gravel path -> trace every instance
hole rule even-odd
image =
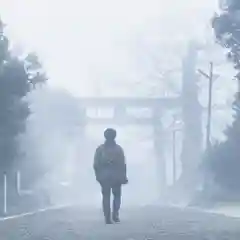
[[[166,208],[156,207],[146,207],[135,209],[125,209],[122,214],[122,223],[114,225],[103,225],[101,213],[99,210],[84,210],[77,207],[73,207],[59,210],[54,210],[43,212],[28,216],[2,221],[0,221],[0,240],[21,240],[25,239],[40,240],[76,240],[80,239],[85,240],[156,240],[224,240],[240,240],[240,220],[235,218],[226,217],[209,213],[204,213],[199,211],[188,209]]]

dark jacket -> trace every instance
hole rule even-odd
[[[99,146],[96,150],[94,157],[94,165],[93,165],[97,181],[101,183],[107,182],[110,183],[118,183],[122,184],[126,183],[127,179],[126,172],[126,165],[124,153],[122,147],[114,142],[105,142],[105,143]]]

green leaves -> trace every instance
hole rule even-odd
[[[43,71],[42,66],[38,57],[36,54],[37,53],[29,53],[25,59],[24,64],[27,74],[28,74],[29,82],[33,87],[34,89],[35,87],[35,86],[39,84],[43,84],[47,81],[47,77],[45,72]]]
[[[46,83],[47,78],[44,72],[41,64],[36,54],[31,52],[25,59],[21,60],[20,56],[13,56],[9,48],[9,39],[4,34],[4,26],[0,19],[0,169],[6,170],[10,169],[15,160],[19,159],[20,154],[16,140],[19,134],[25,131],[25,123],[30,113],[28,105],[24,98],[29,92],[34,87],[38,84]]]
[[[224,11],[219,15],[215,15],[212,20],[212,25],[214,29],[216,38],[219,43],[224,47],[228,49],[229,49],[229,53],[227,55],[228,59],[232,61],[234,64],[235,68],[240,70],[240,19],[240,15],[239,8],[240,10],[240,5],[239,1],[233,0],[235,1],[229,1],[229,4],[225,7],[225,11]]]
[[[228,126],[224,132],[227,138],[224,142],[218,143],[213,146],[210,152],[206,154],[207,161],[205,161],[214,178],[215,183],[220,186],[223,191],[229,190],[227,191],[233,194],[237,192],[240,193],[239,183],[240,181],[240,176],[239,172],[240,164],[240,151],[239,147],[240,137],[240,123],[239,98],[239,94],[235,94],[235,100],[233,104],[233,108],[235,112],[234,116],[234,120],[231,126]],[[240,25],[239,16],[240,2],[237,0],[229,1],[224,6],[223,12],[219,15],[215,15],[212,21],[212,25],[214,29],[216,38],[219,44],[228,50],[227,56],[228,60],[232,62],[235,69],[240,70]],[[238,73],[235,78],[240,79],[240,75]]]

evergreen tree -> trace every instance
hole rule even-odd
[[[30,112],[29,113],[28,103],[23,99],[33,87],[40,82],[44,83],[46,79],[41,66],[35,54],[30,54],[26,57],[18,56],[13,56],[10,46],[9,40],[4,32],[4,24],[0,20],[0,167],[1,171],[7,171],[11,170],[16,161],[20,158],[20,153],[18,149],[17,138],[25,129],[25,122]]]
[[[227,128],[225,132],[227,139],[223,142],[217,144],[213,146],[208,156],[209,156],[207,165],[212,173],[214,182],[222,188],[223,192],[230,192],[233,194],[240,193],[240,176],[239,172],[240,164],[240,151],[239,147],[240,137],[240,107],[238,107],[240,102],[239,90],[238,90],[233,104],[233,108],[235,112],[233,124]],[[238,0],[234,0],[232,1],[227,1],[222,10],[223,10],[221,14],[214,17],[212,23],[218,43],[229,50],[227,57],[233,62],[234,66],[238,73],[235,77],[238,82],[240,87],[240,16],[240,5]]]
[[[228,5],[224,5],[224,9],[220,15],[215,15],[212,21],[212,25],[215,31],[216,38],[217,40],[221,45],[229,50],[228,54],[228,58],[234,63],[235,68],[240,70],[240,4],[238,0],[232,0],[231,2],[230,0]]]
[[[218,184],[223,190],[232,192],[233,193],[240,193],[240,184],[239,186],[240,178],[239,170],[240,166],[240,152],[239,148],[240,136],[240,117],[239,110],[236,110],[234,123],[226,129],[225,133],[227,137],[226,141],[216,144],[212,149],[210,153],[210,160],[209,165],[210,169],[213,174],[213,178],[214,182]]]

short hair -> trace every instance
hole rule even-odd
[[[107,128],[104,132],[104,136],[106,140],[114,140],[116,137],[117,133],[115,129],[111,128]]]

